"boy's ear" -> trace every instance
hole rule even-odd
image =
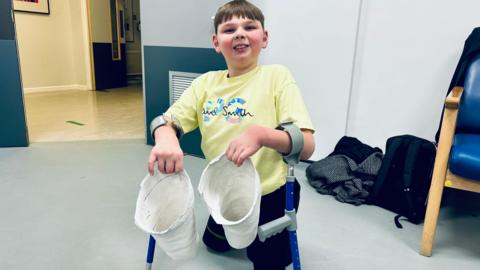
[[[262,43],[262,48],[266,48],[268,44],[268,31],[265,30],[264,33]]]
[[[214,35],[213,33],[212,38],[212,43],[214,48],[217,53],[221,53],[221,51],[219,45],[218,39],[215,33]]]

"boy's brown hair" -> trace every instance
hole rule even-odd
[[[247,18],[252,20],[256,20],[260,22],[264,29],[264,16],[261,10],[257,7],[249,2],[245,0],[234,0],[225,4],[218,9],[216,14],[214,20],[215,33],[217,33],[218,27],[220,24],[231,19],[234,15],[240,18]]]

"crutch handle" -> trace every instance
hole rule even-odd
[[[268,238],[272,236],[281,232],[290,225],[291,221],[290,217],[288,215],[284,215],[284,216],[259,226],[258,231],[259,241],[263,242]]]
[[[285,215],[279,218],[259,226],[258,231],[259,241],[264,242],[268,238],[282,232],[285,228],[289,231],[295,231],[297,227],[296,214],[295,209],[290,211],[285,210]]]

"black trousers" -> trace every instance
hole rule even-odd
[[[292,262],[291,255],[288,231],[286,230],[269,238],[264,242],[260,241],[257,236],[253,243],[247,247],[247,255],[254,265],[254,269],[266,269],[270,270],[283,269]],[[260,209],[259,226],[283,216],[286,204],[285,191],[286,187],[285,185],[271,193],[263,196],[262,195]],[[203,237],[203,241],[207,247],[218,252],[224,252],[231,248],[226,239],[222,225],[217,225],[210,215]],[[300,184],[295,180],[294,187],[294,208],[298,211],[300,195]]]

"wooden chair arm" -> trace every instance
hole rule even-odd
[[[463,87],[454,87],[447,97],[445,101],[445,105],[439,140],[435,164],[437,167],[437,163],[441,164],[442,169],[441,170],[444,174],[440,178],[445,180],[445,175],[451,146],[452,146],[456,125],[459,104],[461,96],[463,92]]]
[[[459,103],[464,89],[462,88],[464,87],[454,87],[447,97],[445,101],[445,107],[449,109],[458,109]]]

